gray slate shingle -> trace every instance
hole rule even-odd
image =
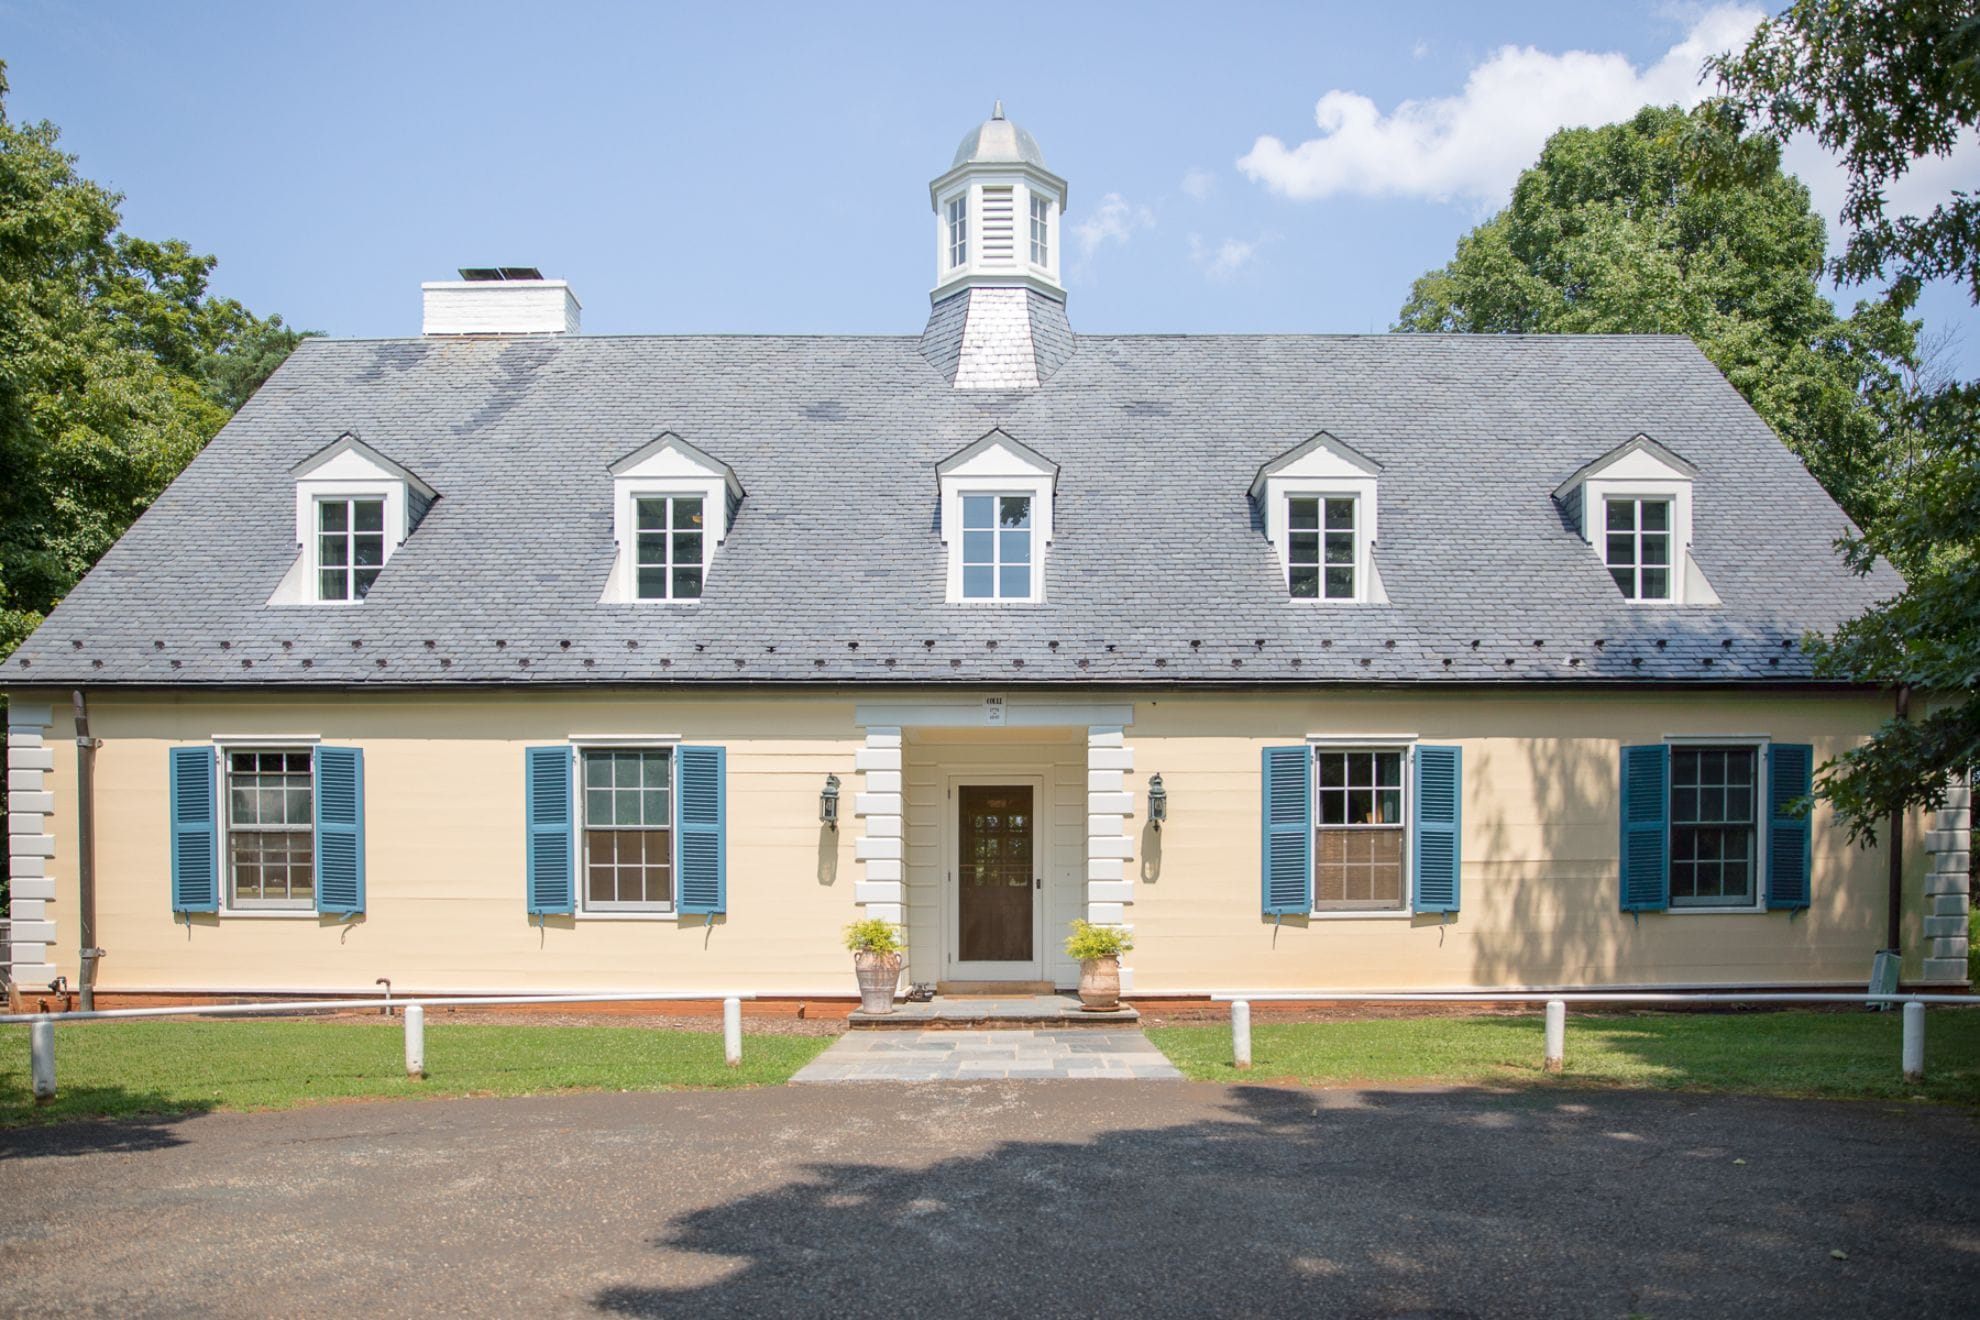
[[[1898,588],[1894,575],[1850,576],[1830,546],[1848,523],[1805,470],[1689,341],[1679,337],[1087,336],[1041,388],[1020,394],[955,391],[923,355],[918,337],[610,337],[306,342],[5,666],[14,684],[283,685],[686,682],[1054,684],[1807,679],[1801,633],[1828,629]],[[734,467],[749,492],[697,605],[598,604],[613,554],[608,463],[668,429]],[[265,605],[295,555],[290,466],[348,429],[434,485],[442,495],[359,607]],[[1549,497],[1564,476],[1641,431],[1697,462],[1695,552],[1722,606],[1631,607]],[[1260,464],[1323,429],[1382,464],[1380,567],[1390,606],[1290,601],[1246,490]],[[1062,465],[1044,604],[947,605],[934,464],[996,426]]]

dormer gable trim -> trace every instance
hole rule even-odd
[[[336,439],[305,458],[291,468],[291,475],[296,481],[351,480],[388,480],[404,482],[410,489],[429,501],[437,497],[437,492],[414,472],[391,459],[363,441],[355,430],[347,430]]]
[[[1645,433],[1638,433],[1629,440],[1593,460],[1572,474],[1557,487],[1552,496],[1559,501],[1569,500],[1577,487],[1589,480],[1603,477],[1632,457],[1641,454],[1646,461],[1627,465],[1632,470],[1614,475],[1666,480],[1694,480],[1700,471],[1694,464]]]
[[[1266,493],[1268,480],[1276,477],[1373,479],[1379,477],[1383,465],[1322,429],[1305,441],[1261,465],[1249,489],[1250,497],[1256,501]]]
[[[663,431],[654,438],[609,465],[607,472],[616,479],[692,475],[722,481],[731,503],[738,502],[747,494],[733,468],[671,431]],[[668,455],[676,455],[683,463],[668,464],[665,460]],[[684,471],[684,467],[694,469],[692,473]]]
[[[1023,475],[1046,478],[1055,492],[1060,468],[1058,464],[1011,436],[1000,428],[993,429],[936,464],[938,480],[954,476],[980,476]]]

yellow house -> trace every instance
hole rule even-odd
[[[925,332],[905,337],[585,337],[569,286],[514,267],[428,285],[422,336],[374,342],[307,341],[7,664],[12,983],[22,993],[90,977],[104,993],[243,994],[576,991],[852,996],[840,929],[863,916],[904,926],[913,983],[1071,984],[1062,936],[1076,917],[1134,929],[1125,987],[1140,997],[1220,991],[1860,985],[1897,914],[1908,983],[1965,984],[1967,799],[1861,849],[1805,798],[1815,771],[1886,719],[1889,696],[1817,679],[1797,640],[1861,612],[1896,581],[1851,576],[1830,547],[1845,517],[1690,342],[1666,337],[1074,335],[1058,270],[1067,185],[1002,111],[971,133],[931,189],[938,273]]]

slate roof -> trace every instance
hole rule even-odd
[[[1803,630],[1826,630],[1898,588],[1895,576],[1851,577],[1830,545],[1848,524],[1812,478],[1688,340],[1668,336],[1087,336],[1045,385],[1022,394],[956,391],[906,337],[611,337],[307,341],[4,666],[12,685],[416,685],[617,683],[1258,684],[1333,682],[1806,681]],[[1651,608],[1626,604],[1551,497],[1562,478],[1641,431],[1697,463],[1694,551],[1723,605]],[[669,429],[736,469],[748,492],[697,605],[598,604],[614,554],[609,463]],[[360,606],[266,606],[295,556],[291,467],[347,430],[425,478],[441,495]],[[945,604],[935,464],[996,426],[1062,465],[1043,604]],[[1260,464],[1324,430],[1381,464],[1379,564],[1390,605],[1291,601],[1247,490]]]

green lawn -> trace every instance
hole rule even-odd
[[[1900,1077],[1900,1013],[1695,1013],[1568,1017],[1565,1073],[1558,1083],[1542,1071],[1542,1021],[1540,1017],[1450,1017],[1277,1024],[1253,1020],[1253,1069],[1242,1074],[1232,1066],[1229,1025],[1155,1027],[1146,1032],[1189,1078],[1218,1081],[1291,1079],[1306,1083],[1395,1082],[1602,1085],[1855,1098],[1911,1098],[1980,1105],[1980,1009],[1958,1008],[1928,1012],[1925,1084],[1907,1086]]]
[[[46,1106],[32,1104],[27,1027],[0,1027],[0,1127],[78,1118],[284,1108],[334,1099],[521,1095],[570,1090],[651,1090],[675,1087],[724,1087],[782,1083],[830,1043],[830,1037],[745,1035],[742,1067],[731,1071],[723,1062],[721,1034],[610,1027],[502,1026],[428,1023],[425,1040],[428,1080],[415,1082],[403,1074],[403,1032],[398,1026],[237,1020],[226,1021],[140,1021],[79,1024],[56,1028],[57,1098]]]

